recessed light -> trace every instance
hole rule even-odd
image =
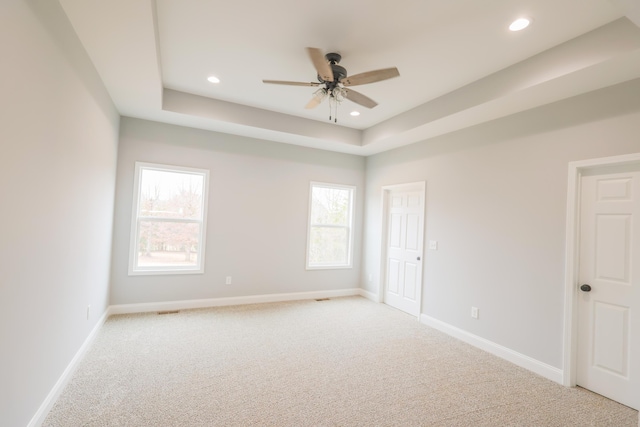
[[[211,75],[213,76],[210,76],[206,79],[211,83],[220,83],[220,79],[215,76]]]
[[[509,29],[512,31],[519,31],[524,29],[528,27],[531,22],[531,20],[527,18],[519,18],[514,21],[510,24]]]
[[[359,116],[360,114],[360,112],[358,111],[352,111],[350,114],[350,115],[356,117],[354,116]]]

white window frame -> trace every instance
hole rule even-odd
[[[140,162],[136,162],[134,179],[132,213],[132,219],[130,235],[129,275],[158,275],[181,274],[204,274],[204,261],[205,257],[207,208],[208,204],[209,170],[188,167]],[[186,173],[203,176],[203,186],[201,218],[197,219],[186,219],[155,217],[139,217],[141,177],[143,170],[154,170],[168,172]],[[198,238],[198,249],[197,264],[193,266],[156,266],[146,267],[136,266],[139,243],[138,238],[138,230],[139,220],[152,219],[167,221],[200,224],[200,234]]]
[[[308,220],[306,259],[306,270],[347,269],[353,267],[354,211],[356,192],[356,186],[330,183],[311,181],[309,188],[309,197]],[[332,227],[339,228],[348,228],[347,257],[347,264],[332,264],[310,265],[311,231],[314,226]],[[314,187],[318,187],[336,189],[345,189],[350,191],[349,215],[348,226],[342,226],[323,224],[311,224],[312,216],[313,194]]]

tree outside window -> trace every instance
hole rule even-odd
[[[202,260],[204,251],[204,225],[208,176],[208,171],[181,167],[136,163],[136,202],[132,232],[132,255],[130,265],[130,274],[147,274],[203,272]]]
[[[342,268],[351,267],[353,207],[353,201],[355,188],[351,186],[319,183],[312,182],[310,190],[310,208],[307,258],[307,269],[326,268]]]

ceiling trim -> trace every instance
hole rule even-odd
[[[368,128],[360,130],[166,88],[163,84],[159,43],[157,9],[155,0],[111,0],[107,2],[79,0],[59,0],[121,115],[176,124],[244,136],[366,156],[403,146],[550,103],[640,77],[640,28],[629,21],[640,22],[640,6],[636,1],[612,0],[630,17],[619,19],[443,95]],[[134,49],[118,49],[126,45]]]

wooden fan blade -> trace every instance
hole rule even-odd
[[[345,89],[346,94],[346,98],[353,102],[363,106],[367,108],[373,108],[378,105],[375,101],[360,93],[349,89]]]
[[[334,79],[333,71],[330,65],[325,58],[323,53],[320,49],[308,47],[307,50],[309,56],[318,74],[323,81],[332,82]]]
[[[324,99],[327,95],[326,92],[321,93],[323,94],[318,95],[314,95],[312,99],[309,101],[305,107],[307,109],[312,109],[318,106]]]
[[[380,81],[400,76],[398,69],[394,67],[391,68],[381,69],[362,73],[351,76],[345,78],[340,82],[345,86],[349,86],[366,84]]]
[[[313,87],[318,86],[322,83],[316,82],[318,83],[312,82],[307,83],[303,82],[284,81],[274,80],[263,80],[263,83],[270,84],[288,85],[295,86],[311,86]]]

